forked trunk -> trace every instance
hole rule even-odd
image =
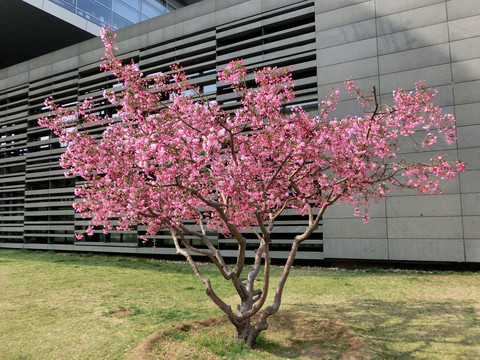
[[[235,340],[237,343],[241,343],[245,344],[247,348],[252,349],[255,347],[257,337],[261,330],[257,330],[255,327],[250,324],[250,319],[247,319],[238,325],[236,325],[236,329]]]

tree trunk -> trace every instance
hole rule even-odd
[[[253,349],[255,346],[257,337],[261,330],[257,330],[255,327],[250,324],[250,319],[246,319],[236,326],[235,342],[242,343],[246,345],[248,349]]]

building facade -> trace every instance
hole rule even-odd
[[[112,26],[113,29],[117,30],[166,13],[185,6],[182,1],[170,0],[103,0],[48,0],[78,15],[99,26],[104,27]]]
[[[192,82],[200,86],[206,96],[215,99],[226,109],[235,107],[235,97],[216,80],[216,71],[232,59],[243,58],[247,67],[254,68],[270,65],[293,65],[297,96],[294,102],[315,113],[318,101],[334,87],[341,87],[344,79],[352,76],[362,88],[375,84],[382,102],[389,102],[393,88],[411,88],[417,80],[426,80],[426,85],[439,89],[437,103],[457,117],[458,140],[454,148],[441,142],[428,152],[411,145],[405,156],[417,159],[444,152],[453,160],[461,158],[468,162],[469,170],[447,186],[440,196],[420,196],[408,191],[391,194],[386,201],[372,205],[370,224],[364,225],[347,205],[334,206],[325,214],[321,232],[303,244],[298,258],[317,260],[354,260],[480,263],[480,0],[432,0],[410,1],[382,0],[205,0],[119,30],[116,37],[122,58],[135,60],[145,74],[167,71],[169,64],[178,62],[185,68]],[[132,232],[113,232],[106,237],[100,232],[82,241],[76,241],[73,234],[83,229],[87,222],[73,212],[71,205],[74,199],[73,189],[79,180],[64,177],[57,160],[63,149],[49,131],[38,126],[37,119],[44,111],[43,100],[50,95],[61,105],[74,104],[89,95],[99,100],[97,111],[113,115],[114,109],[102,99],[103,90],[116,86],[116,80],[97,69],[103,50],[100,39],[94,38],[0,70],[0,248],[17,248],[169,255],[176,253],[167,234],[158,234],[155,247],[137,239],[145,230],[140,226]],[[289,240],[305,222],[296,214],[287,214],[281,219],[276,240],[272,245],[272,257],[286,258]],[[211,233],[212,239],[227,256],[235,256],[235,247],[230,240]],[[347,99],[338,107],[337,116],[359,111],[354,100]]]

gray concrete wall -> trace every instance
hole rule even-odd
[[[413,191],[395,192],[384,202],[372,206],[372,219],[368,225],[363,225],[361,220],[352,216],[352,209],[347,206],[336,207],[327,213],[324,220],[325,258],[337,258],[421,261],[480,262],[480,207],[479,203],[480,179],[479,165],[480,151],[480,94],[480,0],[423,0],[419,1],[373,0],[346,0],[341,1],[316,1],[316,28],[319,95],[333,85],[340,86],[344,78],[351,76],[364,86],[375,84],[381,95],[382,102],[390,103],[391,91],[398,87],[409,89],[419,80],[426,80],[426,85],[439,89],[437,103],[447,111],[454,113],[457,119],[458,142],[453,148],[441,143],[429,151],[423,151],[411,143],[404,155],[410,158],[428,157],[437,153],[448,153],[450,159],[462,158],[469,163],[469,170],[451,183],[447,184],[443,196],[417,196]],[[354,101],[349,101],[339,112],[348,112],[354,109]]]

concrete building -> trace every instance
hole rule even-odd
[[[247,66],[254,68],[266,65],[293,65],[297,96],[296,102],[315,112],[317,102],[334,86],[341,87],[344,79],[351,76],[362,86],[376,85],[382,101],[389,102],[393,88],[411,88],[416,80],[426,80],[426,84],[439,90],[437,103],[457,117],[458,141],[453,148],[439,142],[431,151],[422,151],[412,145],[405,154],[410,158],[422,158],[437,153],[447,153],[450,159],[464,158],[469,164],[469,170],[447,186],[441,196],[418,196],[408,191],[392,194],[387,201],[372,205],[370,225],[363,225],[348,206],[334,206],[323,218],[323,230],[301,248],[299,258],[317,260],[352,260],[480,263],[480,0],[427,0],[407,1],[385,0],[204,0],[197,3],[119,30],[117,38],[122,57],[136,59],[145,74],[163,71],[172,63],[180,62],[191,75],[192,82],[200,85],[206,95],[215,98],[227,108],[234,106],[232,96],[216,80],[216,70],[232,59],[243,58]],[[114,86],[115,80],[97,69],[104,48],[97,37],[0,69],[0,248],[15,248],[115,252],[143,254],[175,254],[168,235],[159,234],[156,248],[137,242],[143,228],[127,233],[113,232],[108,236],[99,233],[85,241],[76,241],[72,234],[85,226],[86,221],[75,215],[71,206],[76,179],[65,179],[57,161],[62,149],[48,131],[35,123],[42,112],[44,98],[51,95],[60,104],[72,104],[89,95],[101,100],[104,89]],[[291,214],[282,218],[278,239],[271,249],[273,257],[286,257],[286,241],[302,223],[298,216]],[[230,241],[211,234],[212,238],[227,256],[235,254]],[[346,99],[339,108],[338,116],[357,110],[353,100]],[[98,106],[98,112],[112,113],[113,109],[105,101]]]
[[[101,28],[111,26],[116,30],[166,13],[194,3],[201,0],[137,0],[131,1],[125,0],[1,0],[0,5],[0,36],[4,50],[0,54],[0,68],[13,65],[30,59],[65,47],[98,36]]]

